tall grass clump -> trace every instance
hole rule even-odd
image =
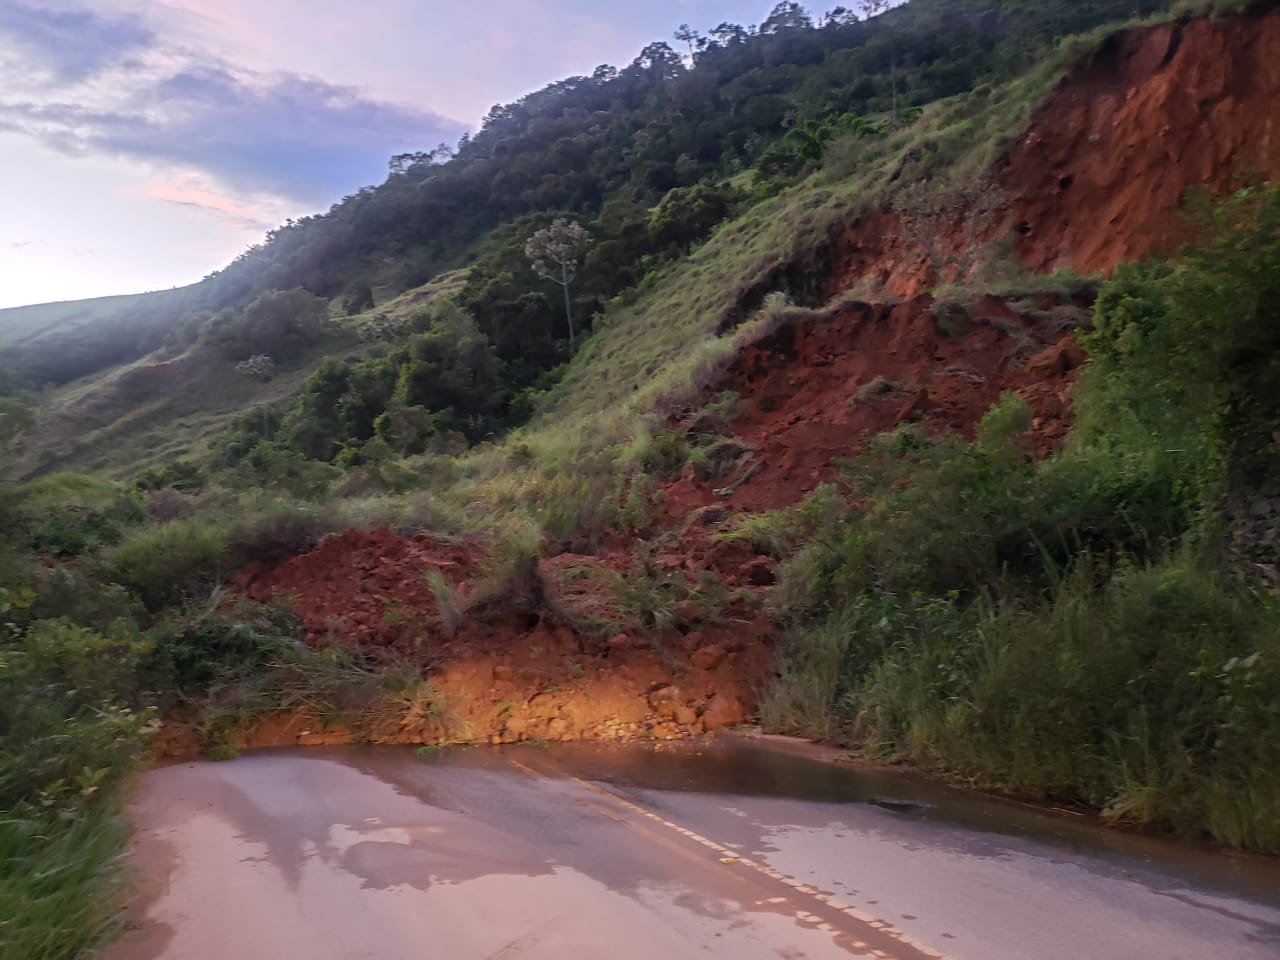
[[[119,859],[126,833],[120,811],[121,790],[142,753],[155,721],[140,705],[135,671],[147,645],[122,622],[110,636],[61,620],[41,620],[19,626],[32,593],[8,583],[0,587],[0,694],[0,897],[0,958],[36,957],[67,958],[82,956],[101,944],[113,933],[121,881]]]

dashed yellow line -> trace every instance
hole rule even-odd
[[[933,960],[954,960],[947,955],[899,930],[892,925],[803,882],[783,874],[762,863],[743,856],[738,852],[668,819],[601,786],[564,771],[556,771],[561,775],[653,822],[715,852],[722,864],[743,866],[772,880],[783,884],[800,894],[811,898],[869,927],[920,954]],[[894,955],[857,941],[853,946],[880,960],[902,960]],[[516,768],[532,776],[542,778],[542,773],[508,756],[508,761]],[[796,916],[804,922],[819,923],[821,918],[809,914],[801,913]]]

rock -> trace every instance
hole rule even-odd
[[[730,513],[724,506],[712,505],[700,509],[693,514],[692,524],[703,526],[713,526],[723,523]]]
[[[698,716],[697,712],[693,707],[683,704],[674,704],[671,711],[673,720],[682,727],[689,728],[694,726],[698,720]]]
[[[521,736],[527,731],[529,725],[528,721],[522,718],[514,717],[508,720],[506,726],[506,733]]]
[[[650,691],[647,695],[647,700],[651,708],[656,708],[662,705],[678,699],[679,695],[679,691],[676,687],[667,685],[659,687]]]
[[[557,740],[568,739],[567,728],[567,723],[563,718],[555,717],[548,722],[547,731],[547,739],[553,741]]]
[[[631,638],[625,634],[618,634],[608,639],[607,644],[608,649],[612,652],[621,652],[625,651],[631,647]]]
[[[713,644],[696,650],[690,658],[690,665],[695,669],[706,671],[713,670],[725,661],[727,653],[724,647],[718,644]]]
[[[742,565],[739,570],[739,578],[746,583],[755,586],[771,586],[777,582],[776,566],[772,559],[764,556],[759,556]]]
[[[708,617],[706,608],[700,603],[694,600],[685,600],[678,603],[673,612],[674,622],[688,626],[703,623]]]
[[[515,677],[514,669],[508,665],[498,665],[493,668],[493,677],[495,681],[502,682],[512,682]]]
[[[727,728],[741,723],[745,717],[744,711],[741,703],[737,698],[721,693],[712,696],[707,702],[703,711],[701,718],[707,731]]]

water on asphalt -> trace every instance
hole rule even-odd
[[[1280,958],[1280,866],[1277,862],[1100,828],[1084,819],[979,796],[916,777],[825,762],[769,744],[726,738],[700,746],[567,745],[445,750],[424,756],[410,748],[347,748],[251,753],[227,764],[191,763],[160,768],[144,775],[132,810],[139,829],[132,860],[140,880],[130,929],[107,953],[108,960],[247,958],[439,958],[443,960],[725,958],[951,957],[960,960],[1093,960],[1230,956],[1235,960]]]

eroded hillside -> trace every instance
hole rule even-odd
[[[1039,459],[1055,454],[1069,431],[1076,378],[1087,358],[1074,333],[1089,325],[1096,285],[1077,281],[1070,291],[1029,277],[1018,294],[985,294],[973,283],[939,300],[917,292],[940,279],[891,208],[847,226],[826,289],[835,296],[825,309],[784,309],[743,337],[655,431],[659,453],[646,481],[617,477],[622,513],[604,512],[577,535],[546,539],[514,581],[485,561],[495,547],[487,536],[448,542],[381,532],[331,537],[305,556],[251,565],[232,579],[235,588],[254,600],[288,603],[305,619],[308,641],[320,649],[334,642],[379,657],[408,657],[432,668],[434,695],[450,705],[447,717],[423,702],[363,733],[303,716],[271,719],[241,732],[242,743],[338,742],[356,735],[419,743],[694,735],[750,718],[772,671],[778,603],[771,599],[788,546],[864,495],[842,466],[875,439],[907,426],[927,436],[974,438],[984,417],[1003,396],[1017,396],[1029,410],[1023,450]],[[956,255],[967,239],[990,255],[998,224],[1014,229],[1019,257],[1036,273],[1067,267],[1103,272],[1179,238],[1176,210],[1187,188],[1203,185],[1215,192],[1274,171],[1273,132],[1280,100],[1280,72],[1266,65],[1280,14],[1143,28],[1116,35],[1062,81],[990,176],[1001,187],[1002,207],[977,236],[963,209],[941,224]],[[846,290],[869,283],[912,298],[873,303],[856,300]],[[500,512],[502,496],[480,484],[476,502]]]

